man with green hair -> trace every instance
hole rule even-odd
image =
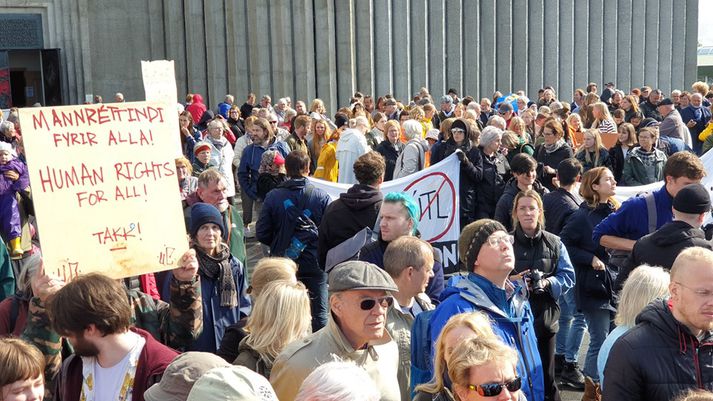
[[[392,192],[385,195],[379,214],[379,239],[364,246],[359,253],[359,260],[370,262],[384,269],[384,254],[389,243],[403,236],[418,236],[417,231],[420,215],[420,208],[413,197],[403,192]],[[438,303],[438,298],[444,287],[443,269],[440,252],[436,251],[434,257],[433,276],[429,281],[426,293],[434,303]]]

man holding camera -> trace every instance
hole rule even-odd
[[[559,328],[559,319],[560,309],[557,302],[561,294],[574,285],[574,270],[566,249],[558,237],[544,230],[544,213],[542,201],[538,193],[532,189],[518,193],[514,201],[513,219],[515,228],[512,233],[514,237],[515,275],[510,277],[513,281],[523,279],[529,289],[529,299],[534,317],[534,326],[538,348],[544,372],[545,400],[561,400],[555,383],[554,358],[557,332]],[[584,383],[583,376],[578,383],[583,389]]]

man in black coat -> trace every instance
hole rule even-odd
[[[707,190],[702,184],[691,184],[681,189],[673,199],[673,221],[667,223],[654,232],[643,237],[636,242],[627,263],[620,272],[617,278],[617,289],[621,289],[624,282],[632,270],[643,264],[661,266],[667,270],[670,270],[676,258],[684,249],[694,246],[702,247],[708,249],[713,249],[711,243],[706,240],[704,231],[700,228],[711,208],[711,200]]]
[[[383,181],[385,169],[385,160],[378,152],[368,152],[358,158],[353,167],[356,179],[359,183],[352,186],[336,200],[329,204],[325,212],[318,230],[318,255],[319,265],[324,269],[328,251],[346,240],[351,238],[365,227],[374,228],[383,199],[379,188]],[[339,168],[347,168],[345,165]]]
[[[637,318],[635,327],[626,332],[614,343],[606,363],[603,387],[602,400],[653,401],[669,401],[690,389],[699,389],[713,390],[713,290],[713,251],[698,247],[690,247],[679,254],[672,266],[669,290],[671,296],[669,300],[655,300],[646,307]]]
[[[557,170],[557,178],[559,182],[559,186],[552,191],[543,196],[543,202],[545,218],[545,230],[553,234],[558,235],[566,223],[569,216],[578,209],[583,200],[577,193],[578,189],[577,183],[581,177],[583,167],[579,161],[575,158],[568,158],[559,163]]]

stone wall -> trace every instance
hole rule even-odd
[[[87,94],[100,94],[108,101],[114,93],[121,90],[129,101],[143,99],[140,60],[175,59],[178,93],[200,92],[213,107],[229,92],[242,102],[247,92],[304,99],[323,98],[331,112],[348,101],[354,90],[377,94],[389,92],[402,99],[410,96],[424,85],[436,96],[451,87],[474,96],[490,96],[495,89],[506,91],[524,89],[531,94],[544,85],[552,85],[567,99],[574,89],[593,81],[601,85],[611,80],[623,89],[646,84],[668,91],[674,88],[687,88],[696,78],[698,0],[250,0],[0,0],[0,13],[37,13],[43,15],[44,47],[62,49],[63,92],[65,103],[81,103]]]

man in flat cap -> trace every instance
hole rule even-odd
[[[384,270],[373,264],[361,261],[348,261],[337,265],[330,273],[328,278],[330,296],[329,300],[330,314],[327,326],[303,340],[297,341],[287,346],[276,359],[271,374],[270,380],[280,401],[293,401],[304,379],[320,365],[337,360],[352,361],[363,368],[375,382],[381,393],[381,401],[400,401],[400,392],[397,378],[398,362],[398,348],[386,330],[386,317],[389,306],[393,305],[392,292],[398,292],[398,288],[391,277]]]
[[[633,269],[643,264],[648,264],[654,266],[662,266],[665,270],[670,270],[675,259],[684,249],[695,246],[712,249],[711,243],[706,240],[704,231],[700,228],[711,209],[711,200],[707,189],[702,184],[694,183],[682,188],[673,199],[672,207],[673,211],[673,221],[667,223],[654,232],[643,237],[636,241],[631,255],[625,268],[621,270],[617,280],[617,288],[622,288],[625,280]]]

